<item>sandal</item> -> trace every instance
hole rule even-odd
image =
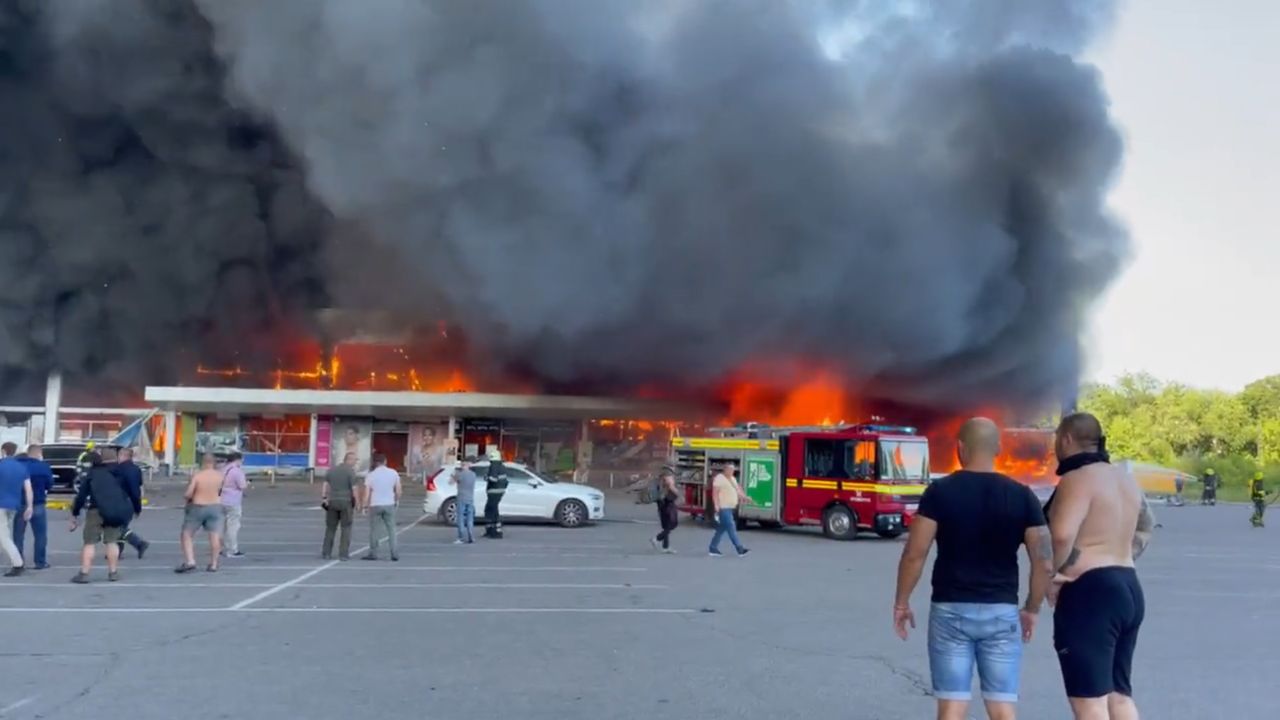
[[[218,572],[218,565],[211,564],[206,567],[206,572],[213,573]]]
[[[184,574],[192,572],[196,570],[196,565],[188,563],[184,563],[175,568],[174,572],[178,574]]]

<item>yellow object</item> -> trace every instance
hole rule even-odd
[[[1259,471],[1255,473],[1255,480],[1263,480],[1264,478],[1264,473],[1260,471]]]
[[[95,447],[95,442],[91,441],[89,441],[86,445],[86,450],[93,450]]]

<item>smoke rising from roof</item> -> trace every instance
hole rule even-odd
[[[560,386],[614,388],[655,381],[699,386],[745,367],[779,378],[818,365],[896,399],[925,404],[1028,403],[1067,392],[1079,373],[1081,324],[1088,304],[1114,277],[1127,248],[1124,232],[1106,211],[1105,193],[1122,151],[1096,71],[1074,58],[1108,18],[1111,2],[906,2],[887,12],[883,3],[761,0],[475,0],[460,3],[212,0],[23,3],[6,0],[0,9],[0,102],[25,109],[5,121],[0,214],[6,285],[22,289],[0,313],[0,339],[10,368],[52,361],[85,372],[133,365],[178,343],[222,347],[229,337],[270,335],[318,305],[395,307],[410,321],[448,317],[465,328],[493,362]],[[91,341],[108,332],[125,336],[105,358]]]

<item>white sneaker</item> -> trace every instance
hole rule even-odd
[[[465,544],[465,541],[464,541],[460,539],[456,539],[453,543],[455,545],[460,545]]]
[[[668,548],[662,550],[662,553],[667,554],[677,554],[677,551],[674,549]]]
[[[660,550],[660,543],[656,537],[651,537],[649,541],[654,550]]]

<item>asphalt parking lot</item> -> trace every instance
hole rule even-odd
[[[506,539],[457,548],[451,530],[419,515],[420,495],[412,492],[399,512],[401,562],[325,562],[318,557],[323,524],[312,487],[283,484],[249,492],[241,543],[247,557],[225,560],[219,574],[174,575],[180,514],[173,487],[154,492],[138,530],[156,544],[141,563],[128,553],[119,583],[107,583],[100,558],[90,586],[71,585],[79,534],[66,532],[65,513],[53,512],[52,569],[0,582],[0,614],[5,642],[0,654],[0,718],[79,718],[104,714],[135,720],[185,718],[344,718],[351,717],[692,718],[820,717],[886,720],[933,717],[922,631],[903,644],[890,631],[892,584],[901,542],[871,539],[839,544],[805,532],[747,532],[752,555],[711,559],[705,553],[709,530],[685,521],[675,535],[676,556],[657,555],[647,545],[652,509],[611,495],[607,522],[575,530],[533,525],[511,525]],[[1162,528],[1140,567],[1148,598],[1148,618],[1140,643],[1134,677],[1145,718],[1275,717],[1274,679],[1280,675],[1280,527],[1252,530],[1244,506],[1162,508]],[[1068,717],[1051,646],[1048,615],[1024,662],[1022,717],[1051,720]],[[366,544],[367,522],[358,518],[353,549]],[[920,589],[914,605],[923,619],[928,596]]]

